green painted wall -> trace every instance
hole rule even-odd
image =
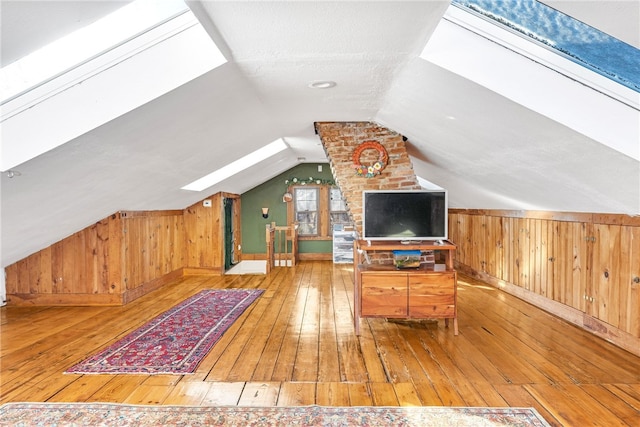
[[[334,180],[328,163],[306,163],[301,164],[246,192],[241,195],[242,252],[246,254],[266,254],[265,229],[267,225],[274,221],[279,225],[286,225],[287,217],[287,204],[281,200],[287,188],[285,180],[293,178],[306,179],[310,177],[326,180]],[[332,241],[328,241],[299,241],[299,253],[332,253]],[[269,217],[265,220],[260,212],[262,207],[269,207]],[[322,165],[323,172],[318,172],[318,165]]]

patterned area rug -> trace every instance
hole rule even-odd
[[[233,323],[264,291],[251,289],[226,289],[224,290],[205,290],[193,296],[155,318],[102,351],[68,369],[65,373],[80,374],[179,374],[193,373],[200,362],[222,335]]]
[[[506,426],[550,426],[533,408],[482,408],[444,407],[322,407],[318,406],[298,407],[203,407],[171,406],[142,406],[96,403],[9,403],[0,407],[0,425],[15,426],[50,425],[64,426],[75,425],[110,426],[249,426],[425,426],[487,427]]]

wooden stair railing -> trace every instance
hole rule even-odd
[[[295,266],[297,261],[298,249],[298,224],[293,224],[286,226],[276,226],[275,221],[266,226],[267,260],[267,272],[268,274],[273,266]]]

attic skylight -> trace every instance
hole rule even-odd
[[[640,107],[640,92],[602,75],[547,46],[484,17],[464,7],[451,4],[420,55],[422,59],[458,75],[508,99],[632,158],[640,160],[638,118]],[[519,4],[532,5],[533,0],[517,0],[506,2],[482,0],[472,0],[489,6],[493,4],[497,7],[503,3],[514,8]],[[530,16],[531,21],[536,21],[536,16]],[[639,76],[635,70],[636,81]]]
[[[27,90],[59,75],[64,72],[104,53],[180,14],[190,11],[182,0],[167,0],[159,2],[154,0],[137,0],[100,19],[95,22],[49,44],[34,52],[0,69],[0,98],[3,103]]]
[[[546,5],[535,0],[512,0],[507,2],[502,0],[452,0],[452,4],[477,15],[551,50],[575,63],[587,68],[635,91],[640,93],[640,50]]]
[[[184,85],[226,62],[225,57],[195,16],[182,0],[137,0],[99,21],[47,46],[36,52],[2,69],[0,76],[0,102],[1,142],[0,170],[8,170],[124,115]]]
[[[182,190],[198,191],[202,191],[232,176],[237,174],[262,161],[284,150],[288,147],[282,138],[280,138],[263,147],[246,155],[238,160],[234,161],[219,169],[181,188]]]

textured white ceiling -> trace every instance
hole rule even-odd
[[[451,206],[460,207],[640,213],[640,165],[634,160],[460,76],[417,58],[450,3],[446,1],[343,2],[307,1],[281,2],[208,1],[188,3],[230,62],[145,105],[17,167],[22,176],[11,178],[1,175],[2,267],[11,263],[119,210],[181,209],[217,191],[241,193],[301,162],[326,162],[326,158],[312,127],[315,121],[375,120],[407,136],[417,174],[449,190]],[[1,1],[2,58],[3,64],[115,8],[114,2]],[[549,2],[553,7],[569,9],[602,30],[615,23],[615,30],[637,46],[638,2],[583,1]],[[180,187],[282,136],[292,148],[202,193],[186,192]],[[315,80],[336,80],[337,86],[326,91],[306,87]]]

